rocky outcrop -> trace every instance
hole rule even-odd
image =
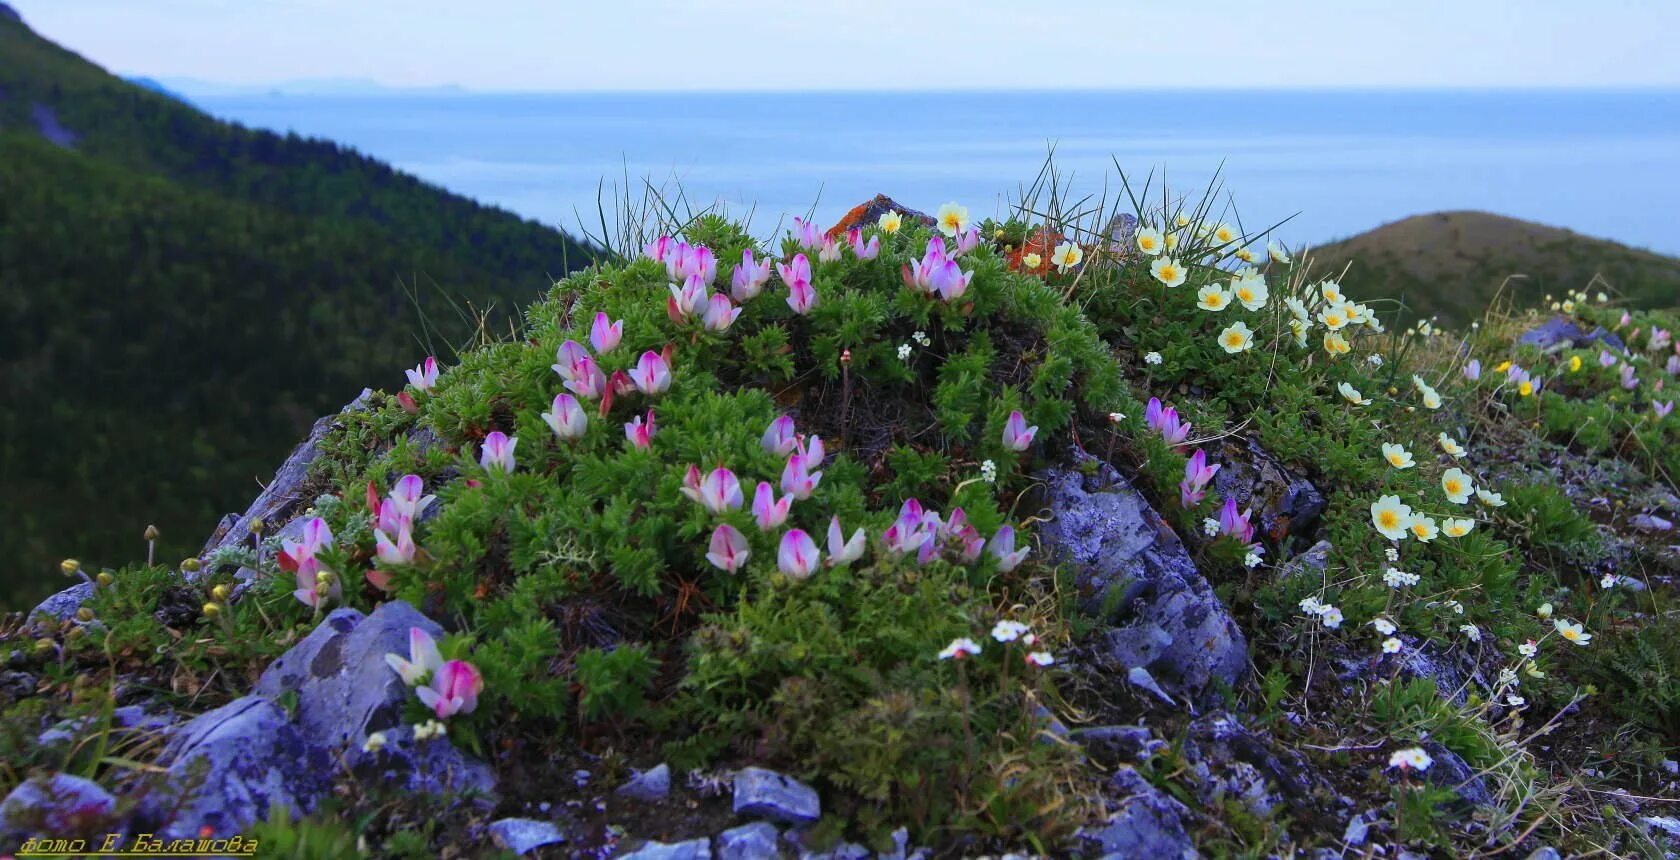
[[[851,209],[827,232],[828,236],[839,238],[844,236],[851,227],[869,226],[876,224],[881,215],[896,211],[908,221],[915,221],[931,227],[936,223],[933,217],[921,212],[904,206],[883,194],[878,194],[871,199]]]
[[[1214,479],[1213,487],[1220,498],[1235,498],[1240,508],[1253,510],[1260,532],[1276,544],[1282,544],[1292,535],[1306,534],[1326,508],[1327,499],[1313,483],[1278,460],[1252,439],[1238,436],[1226,439],[1217,458],[1220,468]]]
[[[1127,858],[1149,858],[1153,860],[1194,860],[1200,856],[1186,831],[1184,822],[1190,814],[1187,808],[1149,783],[1142,775],[1129,766],[1122,766],[1110,781],[1121,798],[1104,824],[1081,831],[1080,838],[1095,856],[1120,860]]]
[[[1520,336],[1517,343],[1535,347],[1545,352],[1550,353],[1573,347],[1585,348],[1596,343],[1618,351],[1625,349],[1623,341],[1616,335],[1600,326],[1587,333],[1567,317],[1557,316],[1544,322]]]
[[[1040,472],[1042,503],[1051,517],[1036,530],[1047,556],[1072,570],[1081,607],[1110,625],[1096,636],[1094,659],[1101,667],[1139,680],[1139,671],[1170,693],[1198,702],[1211,702],[1220,686],[1234,686],[1247,666],[1246,642],[1239,628],[1188,555],[1181,541],[1133,486],[1112,467],[1076,450],[1067,464]]]
[[[23,781],[0,804],[0,839],[23,839],[33,837],[95,837],[111,826],[116,812],[116,799],[97,783],[81,777],[60,773]]]

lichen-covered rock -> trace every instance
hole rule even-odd
[[[1481,776],[1460,756],[1442,744],[1432,741],[1425,741],[1422,748],[1432,757],[1433,763],[1425,776],[1436,785],[1456,791],[1463,801],[1479,806],[1491,803],[1493,798]]]
[[[1221,498],[1235,498],[1240,507],[1253,510],[1259,530],[1274,542],[1281,543],[1291,536],[1305,533],[1325,510],[1327,500],[1313,483],[1278,460],[1253,440],[1245,437],[1232,437],[1225,440],[1218,461],[1221,467],[1214,479],[1214,489]]]
[[[717,837],[715,854],[718,860],[771,860],[780,856],[778,845],[779,832],[774,825],[762,821],[748,824],[726,830]]]
[[[648,770],[636,773],[633,777],[617,790],[618,795],[647,802],[655,802],[663,800],[670,794],[670,771],[667,764],[662,763]]]
[[[908,222],[918,221],[929,226],[935,225],[935,219],[931,216],[904,206],[883,194],[878,195],[850,210],[828,231],[826,235],[837,238],[844,236],[849,229],[855,226],[871,226],[876,224],[881,215],[896,211]]]
[[[1520,336],[1517,343],[1532,346],[1549,353],[1572,347],[1583,348],[1596,342],[1619,351],[1626,347],[1618,336],[1598,326],[1591,332],[1584,331],[1572,320],[1559,316],[1547,320]]]
[[[1048,556],[1072,570],[1081,606],[1093,615],[1112,611],[1109,628],[1100,633],[1096,660],[1107,668],[1123,673],[1139,667],[1171,692],[1204,702],[1216,695],[1218,685],[1234,685],[1247,665],[1246,643],[1240,629],[1188,555],[1181,541],[1131,484],[1113,468],[1075,450],[1071,464],[1042,471],[1043,503],[1052,517],[1035,530]]]
[[[734,779],[733,810],[738,814],[745,814],[795,824],[814,822],[821,817],[820,798],[814,789],[792,778],[768,769],[749,767],[737,772]]]
[[[77,776],[57,772],[49,776],[30,779],[19,784],[0,804],[0,839],[23,839],[33,837],[59,837],[92,836],[110,830],[115,825],[116,799],[96,782]]]
[[[48,597],[33,608],[28,615],[32,620],[44,615],[60,621],[71,619],[82,605],[92,598],[95,587],[93,583],[84,581],[75,584]]]
[[[334,769],[334,761],[322,750],[310,746],[277,703],[253,694],[201,715],[184,725],[169,742],[159,760],[168,770],[163,788],[145,794],[141,807],[145,818],[157,824],[159,834],[168,838],[189,838],[208,832],[220,837],[242,833],[277,805],[301,814],[311,811],[324,786],[321,780]]]
[[[619,855],[621,860],[711,860],[710,842],[706,839],[694,839],[676,843],[648,842],[630,853]]]
[[[553,822],[522,818],[506,818],[490,823],[488,830],[496,845],[516,854],[523,855],[543,846],[564,843],[567,838]]]
[[[1112,781],[1122,797],[1117,808],[1102,826],[1081,830],[1081,840],[1102,857],[1123,860],[1146,858],[1150,860],[1193,860],[1200,857],[1183,826],[1188,811],[1182,804],[1158,790],[1132,768],[1123,765],[1116,773]]]

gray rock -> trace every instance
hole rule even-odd
[[[876,224],[880,216],[889,212],[896,211],[908,222],[919,222],[930,227],[935,225],[935,219],[931,216],[904,206],[883,194],[877,194],[871,199],[855,207],[844,216],[831,229],[831,233],[843,234],[850,226],[871,226]]]
[[[1111,218],[1105,231],[1107,239],[1106,248],[1107,252],[1119,260],[1132,260],[1142,255],[1135,240],[1138,224],[1136,217],[1128,213],[1119,213]]]
[[[630,853],[619,855],[620,860],[710,860],[711,856],[709,841],[705,839],[695,839],[682,842],[669,844],[655,841],[649,841]]]
[[[546,845],[565,843],[566,837],[553,822],[521,818],[506,818],[491,823],[487,829],[496,845],[513,853],[522,855]]]
[[[621,796],[648,802],[663,801],[670,793],[670,771],[668,765],[662,763],[646,771],[636,773],[632,778],[616,791]]]
[[[821,815],[819,796],[814,789],[794,779],[768,769],[749,767],[737,772],[734,779],[733,809],[735,813],[751,815],[792,824],[802,824],[817,821]]]
[[[799,860],[870,860],[874,853],[866,847],[860,844],[847,842],[840,844],[829,850],[820,852],[801,852]]]
[[[1665,518],[1650,514],[1639,514],[1630,518],[1629,524],[1636,529],[1644,532],[1656,534],[1671,531],[1674,527],[1673,522]]]
[[[1279,569],[1279,576],[1286,579],[1306,574],[1321,574],[1328,569],[1330,556],[1334,546],[1327,540],[1320,540],[1307,550],[1292,557],[1283,563]]]
[[[1492,803],[1493,798],[1481,776],[1460,756],[1443,745],[1433,741],[1426,741],[1421,745],[1434,762],[1425,773],[1430,780],[1437,785],[1455,790],[1461,799],[1473,805],[1480,806]]]
[[[1180,540],[1122,475],[1080,451],[1073,451],[1071,465],[1054,467],[1037,475],[1044,487],[1042,503],[1054,516],[1036,530],[1049,558],[1072,569],[1082,609],[1114,625],[1098,635],[1097,663],[1113,672],[1142,668],[1169,691],[1203,702],[1213,701],[1219,685],[1234,685],[1247,666],[1246,644],[1241,631],[1190,558]],[[1089,475],[1078,467],[1082,464],[1095,467]]]
[[[1292,535],[1305,534],[1325,509],[1328,501],[1313,483],[1279,461],[1252,439],[1245,437],[1230,437],[1223,443],[1219,457],[1220,469],[1214,478],[1213,487],[1221,498],[1236,498],[1239,507],[1254,510],[1254,523],[1259,534],[1279,544]]]
[[[0,804],[0,839],[47,837],[91,836],[114,829],[116,799],[97,783],[81,777],[58,773],[50,776],[33,778],[20,783]]]
[[[1200,857],[1183,826],[1188,811],[1182,804],[1156,789],[1129,767],[1122,767],[1112,780],[1125,796],[1103,826],[1081,830],[1080,836],[1104,857],[1119,860],[1134,858],[1193,860]]]
[[[1547,353],[1554,353],[1570,347],[1585,348],[1595,343],[1600,343],[1618,352],[1625,350],[1625,344],[1618,336],[1602,327],[1596,327],[1590,332],[1584,331],[1570,319],[1560,316],[1556,316],[1538,325],[1518,338],[1518,343],[1533,346]]]
[[[778,846],[779,832],[773,824],[760,821],[725,830],[716,839],[716,855],[719,860],[771,860],[780,856]]]
[[[1128,761],[1140,762],[1148,759],[1169,746],[1165,741],[1156,738],[1147,726],[1126,726],[1122,725],[1087,728],[1073,731],[1070,738],[1093,752]]]
[[[387,742],[377,753],[360,755],[356,768],[357,775],[363,779],[399,789],[404,793],[466,799],[482,810],[494,809],[496,801],[494,771],[489,765],[462,752],[444,737],[415,740],[412,726],[404,725],[382,732]]]
[[[162,824],[157,832],[168,838],[193,838],[206,828],[217,837],[239,834],[267,816],[271,807],[278,805],[299,813],[309,813],[324,787],[322,781],[335,765],[322,749],[310,748],[279,706],[265,697],[250,695],[199,716],[184,725],[171,740],[158,760],[168,768],[165,789],[147,795],[142,802],[143,815]]]
[[[253,520],[262,519],[266,533],[270,534],[289,521],[313,499],[307,491],[307,481],[311,465],[320,453],[319,445],[338,422],[339,416],[346,412],[365,410],[372,390],[365,389],[339,413],[320,418],[314,424],[305,440],[292,451],[271,480],[243,514],[230,523],[225,517],[199,555],[205,561],[216,551],[224,546],[251,545],[249,525]],[[205,565],[204,571],[209,572],[209,565]]]
[[[418,627],[434,637],[442,637],[442,628],[403,601],[394,601],[381,604],[370,616],[349,608],[334,609],[310,634],[275,661],[262,674],[252,693],[274,699],[289,691],[297,693],[296,724],[315,746],[343,751],[352,767],[359,765],[365,754],[360,750],[370,733],[399,726],[403,707],[412,693],[385,660],[385,654],[394,653],[408,657],[410,627]]]
[[[88,601],[93,597],[95,586],[92,582],[82,581],[52,595],[34,607],[27,617],[34,619],[40,616],[47,616],[60,621],[69,620]]]
[[[1549,846],[1544,846],[1529,854],[1526,860],[1562,860],[1562,857],[1558,850]]]

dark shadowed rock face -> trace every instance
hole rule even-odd
[[[61,773],[25,781],[18,785],[0,804],[0,839],[21,839],[33,837],[96,837],[113,826],[116,809],[116,799],[96,783],[81,777]]]
[[[1207,702],[1217,695],[1217,684],[1234,686],[1247,664],[1246,644],[1240,629],[1188,555],[1180,540],[1124,477],[1080,451],[1071,454],[1071,464],[1042,471],[1043,504],[1053,516],[1035,531],[1049,557],[1073,570],[1081,608],[1113,624],[1099,635],[1097,659],[1104,667],[1122,673],[1142,668],[1171,693]],[[1082,463],[1094,466],[1089,475],[1078,467]]]
[[[1222,465],[1214,480],[1214,489],[1221,498],[1236,498],[1239,507],[1254,510],[1260,531],[1274,543],[1281,543],[1290,536],[1306,533],[1325,510],[1327,499],[1308,479],[1285,466],[1251,439],[1233,436],[1225,441],[1218,462]]]
[[[1193,860],[1200,857],[1184,827],[1184,819],[1190,814],[1184,806],[1152,785],[1131,767],[1122,765],[1115,774],[1111,782],[1122,798],[1104,825],[1081,831],[1080,836],[1093,856],[1150,860]]]

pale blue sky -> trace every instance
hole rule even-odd
[[[37,30],[119,73],[245,84],[316,78],[367,78],[392,86],[456,85],[482,90],[936,88],[1465,86],[1680,87],[1679,2],[1664,0],[1159,0],[1147,3],[1116,0],[962,0],[932,4],[910,0],[588,0],[145,0],[9,0]]]

